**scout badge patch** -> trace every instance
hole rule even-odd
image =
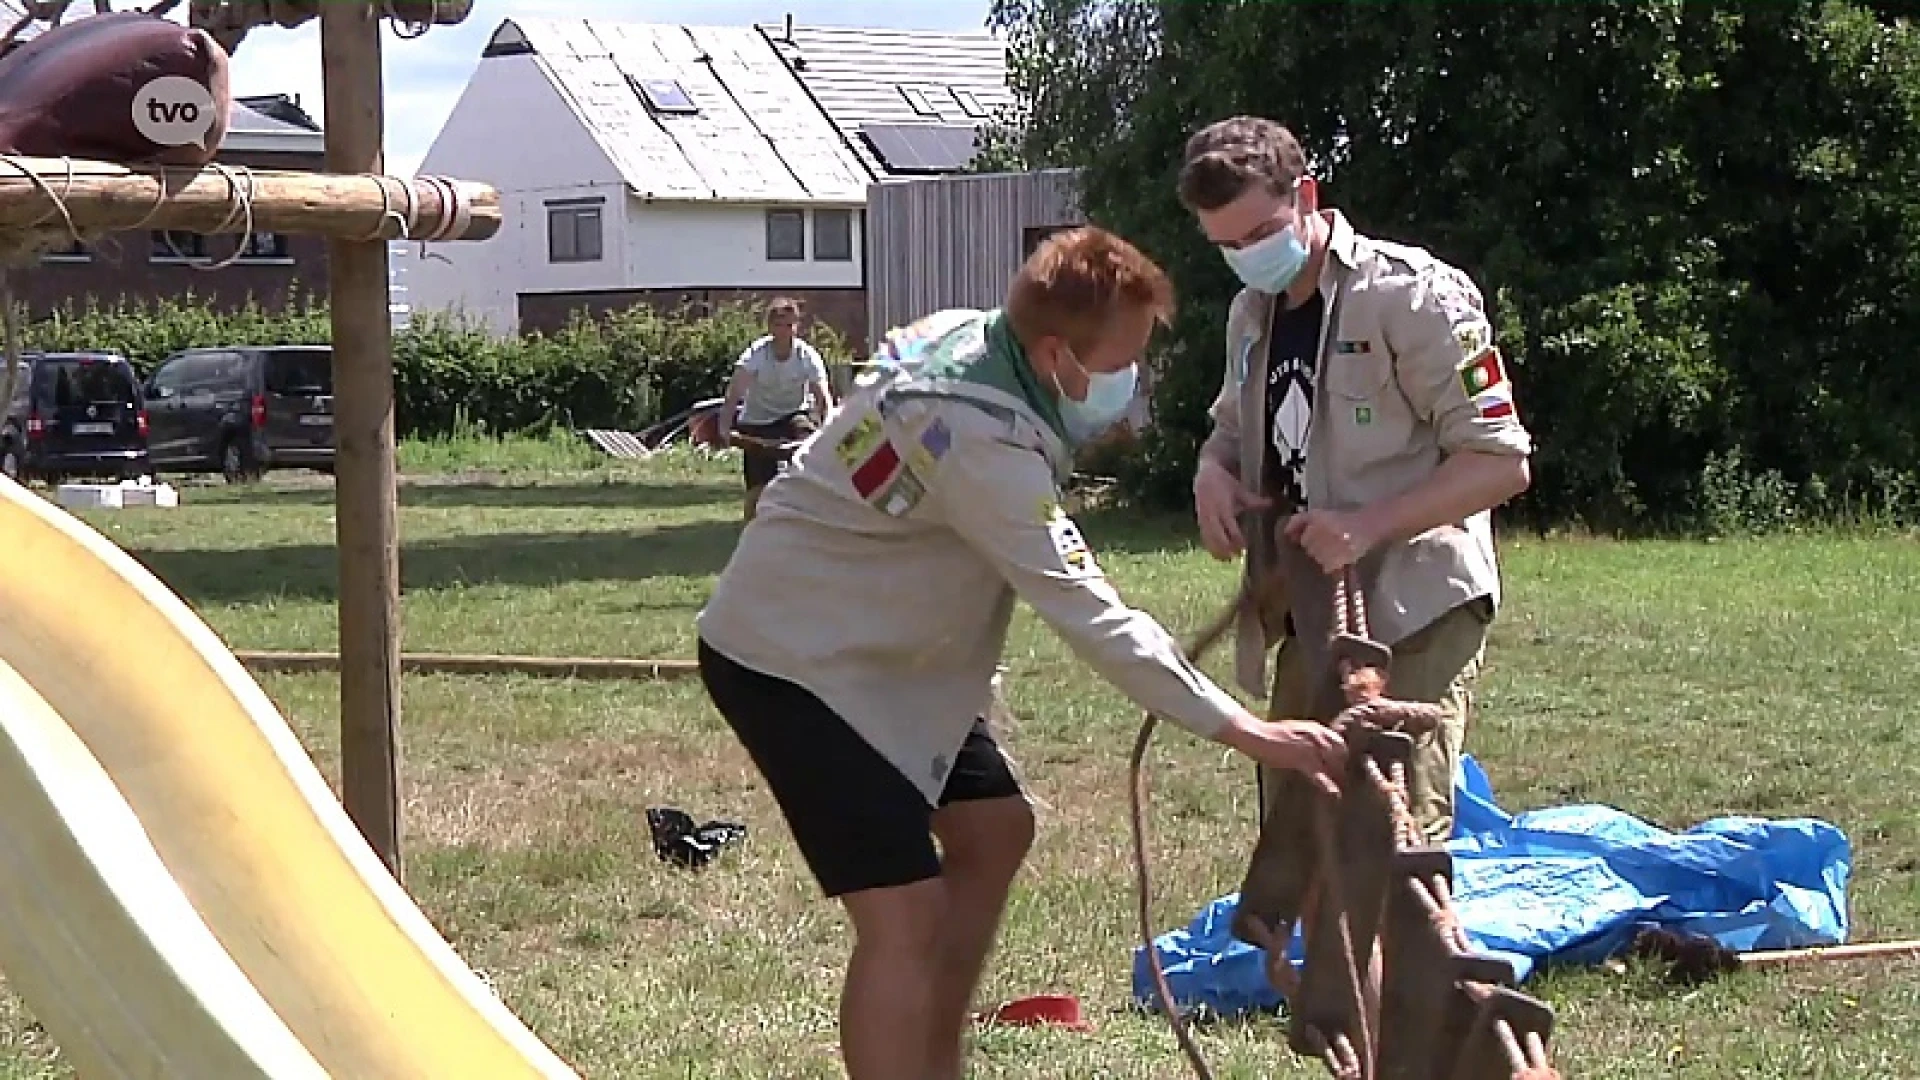
[[[911,441],[904,457],[874,412],[859,419],[835,447],[836,455],[849,471],[849,481],[858,497],[893,517],[911,512],[926,494],[926,479],[951,446],[952,432],[941,418],[936,417]]]
[[[1497,347],[1488,346],[1472,357],[1460,368],[1463,389],[1481,417],[1500,418],[1513,416],[1514,410],[1511,388],[1506,375],[1500,352]]]
[[[1055,551],[1071,579],[1079,579],[1097,576],[1101,573],[1077,526],[1058,503],[1048,500],[1041,505],[1041,518]]]
[[[1460,323],[1454,327],[1454,334],[1463,358],[1475,358],[1494,344],[1491,326],[1483,319],[1473,318]]]

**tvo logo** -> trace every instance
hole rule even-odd
[[[192,145],[213,149],[205,143],[215,124],[215,103],[209,91],[195,80],[181,76],[163,76],[145,84],[132,96],[131,119],[136,129],[151,142],[159,146],[174,147]]]

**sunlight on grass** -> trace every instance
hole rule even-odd
[[[542,1036],[593,1078],[823,1078],[837,1075],[833,999],[847,941],[839,910],[819,901],[765,791],[693,681],[625,684],[409,677],[402,705],[408,884],[437,924]],[[1910,809],[1920,756],[1908,753],[1907,674],[1920,665],[1920,549],[1906,536],[1836,534],[1705,543],[1506,538],[1507,608],[1496,625],[1469,741],[1509,808],[1598,800],[1677,828],[1723,813],[1826,817],[1856,843],[1855,914],[1860,936],[1920,934],[1920,827]],[[411,649],[688,657],[693,617],[738,534],[738,459],[680,450],[641,462],[615,462],[562,439],[409,445],[402,499],[404,628]],[[973,1075],[988,1078],[1158,1078],[1182,1075],[1162,1022],[1127,1008],[1134,932],[1123,773],[1138,714],[1022,608],[1008,652],[1014,755],[1043,805],[1039,845],[1021,882],[984,993],[990,1001],[1049,991],[1079,994],[1097,1026],[1093,1035],[1010,1029],[981,1037]],[[1558,1057],[1570,1078],[1786,1078],[1920,1075],[1920,967],[1897,965],[1736,978],[1685,994],[1640,971],[1551,973],[1535,986],[1559,1010]],[[254,487],[192,486],[178,511],[86,515],[183,594],[234,647],[330,648],[335,639],[332,489],[326,480],[291,474]],[[1254,836],[1250,769],[1175,729],[1156,742],[1153,761],[1156,912],[1169,927],[1237,884]],[[1236,572],[1199,554],[1185,520],[1096,509],[1082,527],[1123,594],[1183,634],[1209,619],[1233,594]],[[748,823],[749,841],[703,873],[673,870],[652,857],[643,816],[652,804]],[[1286,1050],[1281,1026],[1265,1020],[1211,1029],[1202,1036],[1221,1077],[1320,1077]],[[273,677],[263,682],[329,776],[337,767],[337,683],[330,676]],[[66,1075],[18,1002],[0,992],[0,1080],[42,1080]]]

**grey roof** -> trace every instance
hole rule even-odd
[[[253,111],[282,122],[316,132],[323,130],[320,125],[301,105],[297,97],[284,94],[235,96],[234,101]]]
[[[222,150],[264,153],[324,153],[325,137],[321,131],[285,121],[266,114],[236,98],[230,109],[227,130],[221,144]]]
[[[228,132],[264,133],[317,136],[325,138],[315,129],[287,122],[268,115],[237,99],[232,104],[229,114]]]
[[[537,54],[556,86],[638,196],[666,200],[863,205],[870,174],[762,36],[751,27],[714,27],[517,18],[502,23],[488,51],[530,51]],[[647,86],[673,84],[684,94],[686,108],[655,108],[647,103]]]
[[[1015,102],[1007,84],[1006,43],[987,32],[946,32],[822,26],[792,26],[790,36],[783,25],[762,24],[759,31],[779,50],[821,107],[878,177],[887,172],[858,134],[863,124],[903,125],[930,124],[978,126],[993,119]],[[917,91],[934,116],[917,111],[907,91]],[[960,98],[970,95],[986,115],[969,115]]]

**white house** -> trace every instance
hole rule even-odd
[[[557,327],[576,311],[594,312],[641,303],[668,308],[789,294],[851,338],[865,339],[863,211],[868,183],[894,176],[957,171],[972,156],[955,145],[962,132],[970,147],[974,124],[1006,99],[1004,51],[991,36],[777,27],[714,27],[514,18],[501,24],[419,170],[493,184],[503,199],[503,228],[490,241],[417,249],[405,279],[410,309],[461,311],[501,333]],[[904,82],[914,59],[962,56],[965,62],[917,64],[920,82]]]

